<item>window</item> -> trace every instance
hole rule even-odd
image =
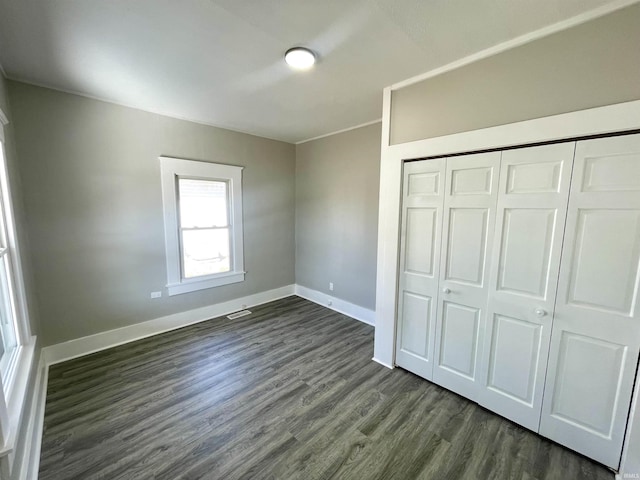
[[[16,434],[24,408],[29,376],[33,362],[35,347],[35,337],[31,337],[26,299],[13,213],[5,153],[4,127],[9,121],[0,109],[0,378],[0,468],[4,471],[10,468],[7,455],[15,446]]]
[[[164,157],[160,157],[161,168],[168,280],[169,296],[244,281],[242,206],[242,167]]]
[[[6,245],[5,238],[2,238],[2,245],[0,248],[0,335],[1,339],[0,348],[0,370],[3,380],[10,377],[11,366],[17,344],[16,333],[17,327],[14,296],[12,292],[11,284],[10,280],[11,276],[10,262],[8,252]]]
[[[28,323],[26,303],[18,252],[7,172],[5,153],[3,122],[0,122],[0,375],[5,396],[9,396],[12,392],[21,360],[22,346],[29,343],[31,334]],[[0,121],[5,118],[0,110]]]

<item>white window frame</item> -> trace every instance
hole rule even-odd
[[[2,208],[4,226],[6,238],[6,250],[4,254],[8,259],[9,267],[7,272],[13,312],[16,344],[8,360],[0,388],[0,469],[11,468],[11,461],[7,468],[6,462],[8,453],[12,452],[15,444],[18,427],[24,409],[29,376],[34,358],[36,337],[32,335],[30,327],[28,306],[15,224],[15,219],[9,182],[7,166],[7,156],[4,128],[9,122],[4,112],[0,109],[0,148],[3,152],[0,156],[0,187],[2,194],[0,198],[0,208]]]
[[[167,288],[169,296],[245,281],[243,246],[242,183],[242,167],[162,156],[160,158],[166,255],[168,283]],[[230,233],[230,271],[216,274],[185,279],[182,274],[182,261],[180,239],[178,178],[186,178],[226,182],[228,186],[228,202]]]

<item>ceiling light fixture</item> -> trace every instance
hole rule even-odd
[[[291,67],[298,70],[306,70],[312,67],[316,61],[316,57],[314,53],[310,50],[306,48],[302,47],[294,47],[286,51],[284,58],[287,64]]]

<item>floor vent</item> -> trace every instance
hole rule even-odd
[[[236,312],[226,316],[229,319],[235,319],[248,315],[250,315],[252,312],[248,310],[243,310]]]

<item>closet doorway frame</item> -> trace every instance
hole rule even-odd
[[[398,290],[401,214],[401,190],[403,165],[406,161],[534,145],[553,142],[568,141],[589,137],[629,133],[640,131],[640,100],[566,113],[508,124],[394,145],[390,144],[390,122],[392,102],[392,92],[404,84],[384,88],[383,101],[378,229],[375,335],[374,355],[373,360],[389,368],[395,368],[395,335],[397,322]],[[640,368],[636,378],[622,455],[621,472],[640,473],[640,449]]]

